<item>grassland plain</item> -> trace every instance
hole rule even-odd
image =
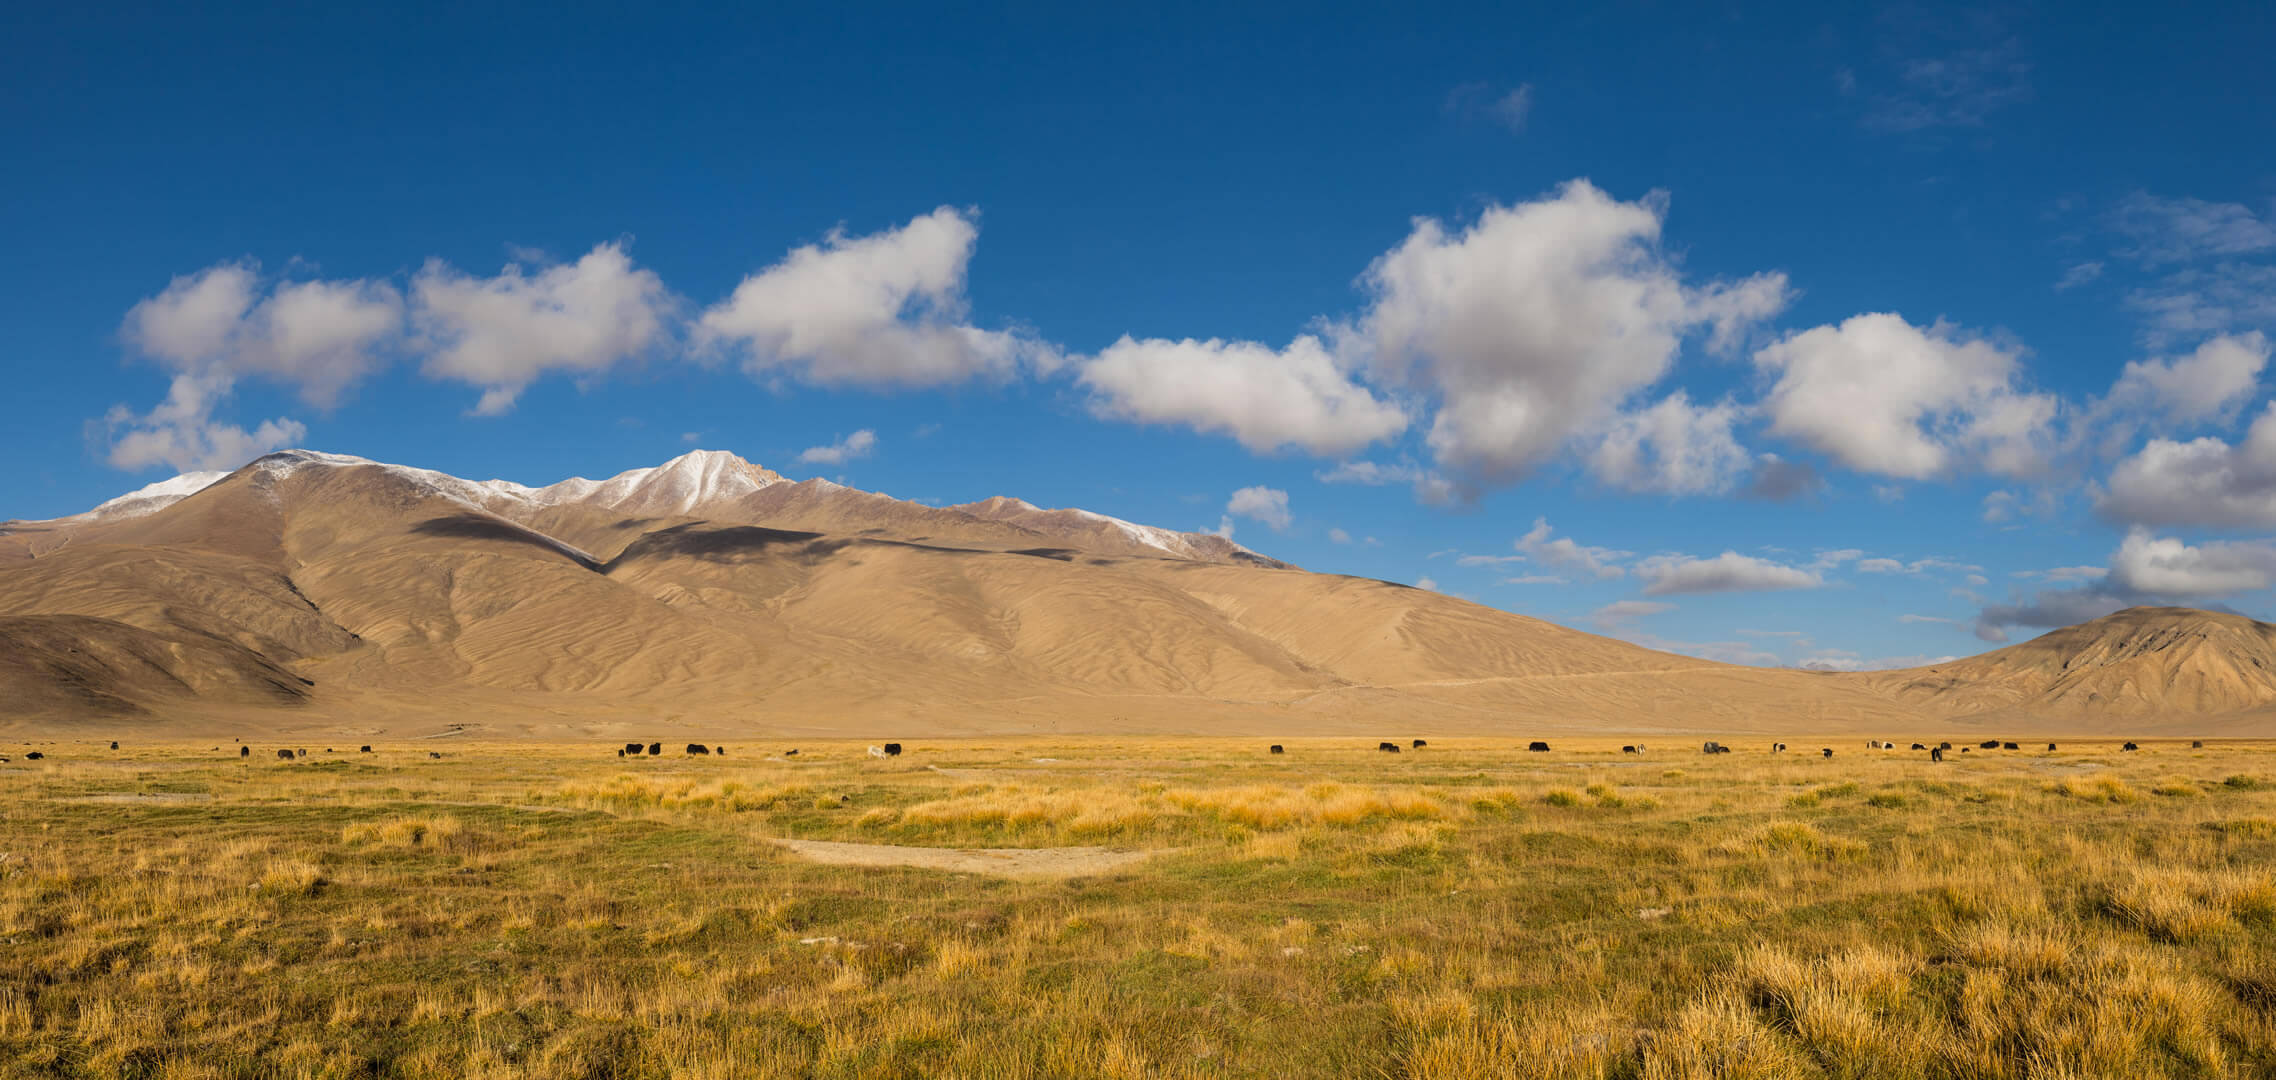
[[[1664,740],[1637,756],[1606,740],[1561,741],[1546,755],[1507,741],[1446,739],[1393,757],[1357,740],[1295,740],[1277,757],[1256,740],[1063,739],[920,742],[887,761],[850,744],[730,744],[726,758],[619,759],[611,746],[431,742],[275,761],[272,746],[142,746],[57,738],[0,766],[0,1075],[72,1077],[2243,1077],[2276,1075],[2276,743],[2065,743],[2059,752],[1977,750],[1942,763],[1853,741],[1774,756],[1761,739],[1714,758]],[[1093,874],[1022,876],[812,863],[775,842],[782,839],[935,847],[1100,847],[1158,852]]]

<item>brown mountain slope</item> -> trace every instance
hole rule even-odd
[[[1852,676],[1738,667],[1675,656],[1400,585],[1296,570],[1209,534],[1177,533],[1006,498],[941,509],[817,481],[795,483],[729,455],[700,453],[609,479],[532,488],[301,451],[275,454],[208,485],[180,484],[69,520],[10,524],[0,546],[0,620],[18,656],[0,668],[0,721],[139,712],[162,723],[234,709],[233,725],[336,725],[376,732],[472,723],[499,734],[673,730],[814,732],[1253,732],[1858,731],[1893,737],[1952,718],[2017,713],[2118,730],[2159,709],[2228,717],[2276,698],[2241,637],[2143,636],[2164,647],[2045,640],[1928,671]],[[2124,691],[2085,688],[2076,658],[2132,673]]]
[[[1864,678],[1886,693],[1960,715],[1980,715],[1988,719],[2016,717],[2061,718],[2084,722],[2107,716],[2137,718],[2150,723],[2191,722],[2191,718],[2246,714],[2276,705],[2276,626],[2238,615],[2174,607],[2136,607],[1978,656],[1928,668],[1871,674]]]

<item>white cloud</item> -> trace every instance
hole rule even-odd
[[[1622,577],[1625,572],[1616,562],[1629,556],[1629,552],[1581,545],[1568,538],[1551,538],[1552,528],[1544,518],[1537,518],[1531,530],[1514,541],[1513,545],[1519,552],[1545,565],[1575,571],[1604,580]]]
[[[1286,530],[1292,522],[1288,494],[1284,491],[1259,485],[1242,488],[1233,493],[1226,506],[1226,513],[1233,516],[1246,517],[1263,523],[1277,531]]]
[[[2060,581],[2088,581],[2101,580],[2109,574],[2108,568],[2093,566],[2055,567],[2042,573],[2047,580]]]
[[[1349,544],[1354,540],[1347,531],[1340,527],[1334,527],[1329,530],[1329,537],[1332,542],[1339,544]]]
[[[1568,583],[1566,578],[1556,575],[1523,575],[1501,579],[1501,584],[1522,585],[1542,585],[1553,584],[1560,585]]]
[[[1758,591],[1811,588],[1823,585],[1823,578],[1816,572],[1727,551],[1717,556],[1704,559],[1681,554],[1652,556],[1635,563],[1634,574],[1647,583],[1643,591],[1646,596],[1738,591]]]
[[[1504,556],[1486,555],[1462,555],[1456,560],[1457,565],[1466,567],[1493,566],[1528,561],[1525,555],[1508,555]]]
[[[2118,463],[2095,502],[2096,510],[2108,519],[2135,525],[2276,526],[2276,403],[2271,403],[2236,445],[2208,436],[2185,442],[2153,438],[2132,456]]]
[[[326,408],[336,403],[346,387],[381,365],[375,350],[401,332],[402,300],[386,283],[359,280],[283,282],[263,293],[262,283],[251,265],[226,264],[174,279],[162,293],[139,302],[126,315],[120,333],[129,344],[172,370],[219,378],[261,376],[296,386],[308,402]]]
[[[1858,572],[1880,574],[1896,574],[1905,572],[1905,566],[1901,561],[1888,558],[1871,558],[1859,561],[1856,566]]]
[[[1959,619],[1913,614],[1902,614],[1897,617],[1897,622],[1909,624],[1933,624],[1948,625],[1957,627],[1965,625],[1964,621]]]
[[[1865,554],[1861,549],[1820,550],[1808,568],[1815,570],[1831,569],[1845,563],[1857,560]]]
[[[600,245],[574,263],[547,267],[530,276],[519,264],[509,264],[496,276],[477,279],[431,259],[413,281],[413,321],[426,354],[422,369],[428,376],[464,381],[483,390],[474,412],[480,415],[504,414],[528,385],[552,371],[594,376],[663,346],[676,302],[653,272],[635,267],[619,242]]]
[[[104,420],[113,442],[107,460],[115,467],[132,470],[164,463],[179,472],[235,469],[260,454],[304,440],[306,429],[299,421],[283,418],[266,420],[249,432],[238,426],[215,421],[211,415],[219,399],[230,391],[227,378],[180,374],[173,378],[167,398],[147,414],[134,414],[123,405],[114,407]]]
[[[1431,578],[1427,576],[1416,579],[1415,586],[1418,588],[1431,591],[1438,591],[1439,587],[1437,582]]]
[[[1677,390],[1648,408],[1620,413],[1588,460],[1591,471],[1603,482],[1628,491],[1679,494],[1721,493],[1731,489],[1750,464],[1750,454],[1736,442],[1731,430],[1741,410],[1729,402],[1703,406],[1692,406],[1685,391]]]
[[[214,418],[241,378],[259,377],[294,386],[305,401],[326,409],[336,404],[349,386],[382,365],[379,351],[401,334],[402,297],[386,283],[359,280],[283,282],[266,286],[253,264],[223,264],[173,279],[165,290],[134,305],[122,321],[121,336],[128,344],[174,373],[166,400],[143,415],[118,405],[107,414],[102,425],[115,440],[108,457],[119,468],[139,468],[163,462],[182,470],[232,468],[261,453],[305,438],[305,425],[285,417],[264,421],[251,431]]]
[[[789,372],[816,384],[879,387],[933,387],[977,376],[1009,377],[1025,362],[1045,372],[1058,366],[1058,354],[1047,345],[1020,333],[979,329],[966,322],[965,282],[979,230],[971,214],[943,206],[901,227],[855,238],[833,230],[820,245],[799,246],[773,265],[744,279],[726,300],[704,311],[698,323],[699,343],[736,350],[753,376]]]
[[[1364,276],[1373,302],[1357,325],[1340,328],[1339,346],[1365,359],[1369,371],[1385,383],[1435,393],[1440,403],[1426,439],[1440,463],[1475,481],[1507,482],[1541,463],[1575,437],[1607,426],[1625,400],[1665,376],[1686,333],[1705,327],[1711,349],[1734,348],[1752,325],[1783,307],[1789,291],[1781,274],[1695,288],[1684,285],[1674,264],[1657,247],[1665,199],[1619,202],[1581,179],[1536,202],[1488,209],[1470,228],[1453,234],[1435,220],[1420,220],[1403,244],[1375,260]]]
[[[1291,445],[1319,455],[1343,455],[1404,431],[1409,418],[1393,401],[1381,399],[1353,380],[1317,339],[1306,334],[1279,351],[1255,342],[1136,340],[1126,336],[1080,365],[1079,381],[1094,393],[1092,409],[1101,416],[1150,423],[1183,424],[1198,431],[1229,435],[1253,452],[1266,453]]]
[[[2142,529],[2131,531],[2112,558],[2108,582],[2117,589],[2135,593],[2174,597],[2204,597],[2266,588],[2276,581],[2276,545],[2266,541],[2218,542],[2190,545],[2178,539],[2156,537]]]
[[[2021,370],[2017,351],[1962,337],[1942,322],[1923,330],[1893,314],[1859,314],[1836,326],[1820,326],[1791,336],[1756,353],[1757,367],[1778,377],[1765,403],[1775,434],[1795,438],[1859,471],[1922,480],[1969,466],[2007,475],[2028,476],[2043,471],[2056,401],[2052,395],[2022,392],[2015,386]]]
[[[869,456],[874,450],[878,441],[873,429],[860,429],[834,443],[807,448],[797,457],[801,463],[816,464],[841,465],[851,460]]]
[[[2233,416],[2235,409],[2252,396],[2272,351],[2268,339],[2258,331],[2212,338],[2187,355],[2168,360],[2149,360],[2129,362],[2106,400],[2106,408],[2136,410],[2153,413],[2172,423],[2192,424]]]

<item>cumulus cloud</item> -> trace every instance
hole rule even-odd
[[[1604,483],[1627,491],[1678,494],[1722,493],[1731,489],[1750,464],[1749,453],[1738,444],[1731,429],[1741,410],[1729,402],[1695,407],[1680,389],[1648,407],[1620,414],[1588,459],[1590,470]]]
[[[401,296],[386,283],[361,280],[281,282],[267,288],[251,264],[225,264],[174,279],[162,293],[138,302],[126,316],[120,333],[131,346],[176,372],[193,372],[209,378],[265,377],[297,387],[305,400],[320,407],[334,406],[346,388],[382,364],[376,350],[399,334],[403,317]]]
[[[2133,455],[2118,463],[2095,502],[2096,511],[2109,520],[2134,525],[2173,526],[2255,527],[2276,525],[2276,403],[2271,402],[2236,445],[2210,436],[2184,442],[2153,438]]]
[[[1351,535],[1341,527],[1334,527],[1329,530],[1329,537],[1331,542],[1339,544],[1349,544],[1353,542]]]
[[[2260,373],[2269,361],[2269,339],[2257,330],[2248,334],[2222,334],[2175,359],[2139,359],[2129,364],[2098,407],[2098,412],[2137,412],[2183,426],[2235,417],[2235,410],[2260,389]]]
[[[1644,595],[1666,595],[1742,591],[1762,591],[1813,588],[1823,584],[1822,576],[1817,572],[1728,551],[1709,559],[1677,554],[1652,556],[1637,562],[1632,571],[1645,582]]]
[[[1181,424],[1203,432],[1229,435],[1253,452],[1266,453],[1291,445],[1319,455],[1344,455],[1404,431],[1409,419],[1399,406],[1356,383],[1316,337],[1305,335],[1278,351],[1260,343],[1122,338],[1096,356],[1080,362],[1078,380],[1093,393],[1092,408],[1098,415],[1147,423]]]
[[[798,459],[801,463],[816,464],[840,465],[852,460],[869,456],[874,450],[878,441],[873,429],[860,429],[834,443],[808,448],[801,452]]]
[[[2266,588],[2276,581],[2276,543],[2265,541],[2214,542],[2192,545],[2175,538],[2158,537],[2138,528],[2130,532],[2112,558],[2108,581],[2114,588],[2128,593],[2170,597],[2205,597]]]
[[[527,385],[554,371],[590,377],[654,351],[667,342],[676,301],[653,272],[635,267],[620,242],[600,245],[574,263],[546,267],[531,275],[519,264],[508,264],[498,275],[477,279],[433,259],[414,278],[412,319],[426,356],[421,369],[429,376],[466,382],[483,390],[474,412],[482,416],[508,412]]]
[[[2084,622],[2131,606],[2169,604],[2225,609],[2219,598],[2232,594],[2261,590],[2276,584],[2276,541],[2256,540],[2192,544],[2135,527],[2111,556],[2109,568],[2083,566],[2022,573],[2054,581],[2079,583],[2070,587],[2045,589],[1981,608],[1974,625],[1976,636],[1990,642],[2005,642],[2015,628],[2046,629]]]
[[[1690,287],[1657,245],[1665,199],[1618,202],[1582,179],[1539,201],[1490,209],[1471,227],[1455,233],[1435,220],[1420,220],[1403,244],[1375,260],[1362,278],[1372,302],[1358,323],[1339,328],[1339,343],[1383,383],[1437,395],[1439,406],[1426,437],[1439,463],[1475,483],[1508,482],[1534,468],[1577,436],[1605,429],[1626,400],[1666,375],[1686,334],[1704,329],[1710,349],[1734,349],[1752,326],[1783,308],[1789,293],[1783,275],[1760,275],[1737,282]]]
[[[1513,542],[1513,546],[1521,553],[1539,563],[1588,575],[1603,580],[1619,578],[1626,572],[1616,563],[1632,553],[1599,547],[1585,546],[1565,537],[1552,537],[1552,528],[1544,518],[1537,518],[1532,528]]]
[[[115,406],[102,422],[113,443],[108,459],[122,469],[165,463],[182,470],[232,468],[261,453],[304,438],[305,425],[283,417],[266,421],[249,430],[214,418],[241,379],[255,376],[295,387],[304,401],[324,409],[336,405],[348,387],[385,363],[380,353],[400,335],[403,318],[401,294],[385,283],[364,280],[267,282],[252,263],[231,263],[172,279],[166,289],[137,303],[126,315],[119,330],[125,343],[173,373],[166,400],[145,414]]]
[[[212,414],[219,399],[228,393],[228,380],[188,374],[174,376],[166,399],[147,413],[137,414],[120,404],[105,415],[104,426],[112,444],[106,459],[115,467],[132,470],[163,464],[181,472],[234,469],[265,452],[302,441],[307,431],[302,423],[284,417],[264,421],[251,430],[215,420]]]
[[[1790,336],[1756,353],[1756,367],[1777,377],[1765,403],[1773,434],[1794,438],[1860,471],[1923,480],[1969,466],[2016,477],[2035,475],[2045,467],[2056,402],[2052,395],[2022,392],[2016,384],[2022,370],[2016,350],[1961,337],[1955,328],[1940,322],[1924,330],[1891,313],[1859,314],[1836,326],[1820,326]]]
[[[875,388],[940,386],[978,376],[1009,377],[1025,363],[1047,371],[1059,363],[1054,349],[1020,332],[981,329],[966,322],[965,283],[979,230],[972,214],[944,206],[894,229],[856,238],[834,230],[821,244],[798,247],[779,262],[743,280],[728,299],[702,312],[696,332],[700,343],[737,352],[752,375],[788,373],[820,385],[855,385]]]
[[[1287,492],[1260,485],[1242,488],[1233,493],[1226,506],[1226,514],[1258,521],[1278,531],[1287,529],[1292,523]]]

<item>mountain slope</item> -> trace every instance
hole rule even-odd
[[[2173,607],[2136,607],[1978,656],[1928,668],[1874,674],[1868,679],[1887,693],[1961,715],[2093,719],[2103,716],[2138,717],[2154,722],[2245,713],[2276,706],[2276,626],[2239,615]]]

